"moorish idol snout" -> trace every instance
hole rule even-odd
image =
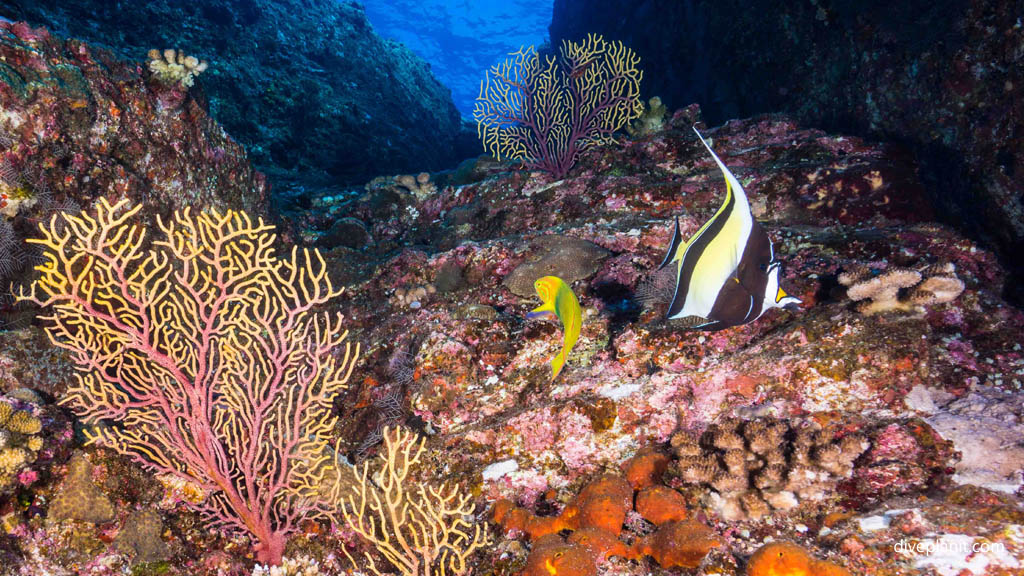
[[[659,268],[663,268],[671,262],[678,263],[676,290],[667,315],[670,319],[697,316],[708,320],[693,329],[717,330],[752,322],[770,308],[795,308],[802,301],[786,294],[779,284],[781,263],[775,260],[772,242],[763,227],[753,218],[746,194],[739,182],[714,152],[695,128],[698,137],[707,149],[724,175],[726,184],[726,198],[717,212],[694,236],[684,243],[681,236],[678,217],[669,251]]]

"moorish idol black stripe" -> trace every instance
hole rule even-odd
[[[671,245],[659,269],[673,263],[677,264],[677,280],[675,292],[667,315],[671,320],[695,315],[708,320],[696,325],[690,329],[718,330],[754,321],[771,308],[796,308],[802,301],[787,294],[779,285],[780,262],[775,259],[773,245],[764,228],[753,218],[746,194],[739,182],[714,152],[695,127],[695,132],[725,176],[726,198],[717,212],[692,238],[683,243],[677,218]]]

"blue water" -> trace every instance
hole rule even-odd
[[[365,10],[368,18],[380,36],[401,42],[431,64],[435,76],[451,89],[456,106],[465,117],[470,117],[484,72],[492,65],[523,45],[538,45],[547,42],[553,0],[364,0]]]

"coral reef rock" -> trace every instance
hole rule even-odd
[[[503,284],[517,296],[528,297],[535,294],[534,282],[539,278],[550,275],[556,275],[568,284],[588,278],[597,272],[603,259],[609,255],[608,251],[589,241],[570,237],[549,235],[536,238],[533,243],[538,252],[534,257],[518,266],[504,279]]]
[[[68,466],[68,473],[59,492],[50,504],[48,517],[57,521],[69,519],[98,524],[109,522],[114,518],[115,512],[112,502],[94,482],[92,476],[93,466],[82,452],[72,458]]]
[[[216,1],[156,4],[141,2],[115,6],[84,0],[13,0],[0,7],[0,17],[48,28],[51,32],[106,46],[115,46],[123,60],[141,60],[152,47],[173,46],[213,63],[210,70],[196,80],[208,96],[213,116],[246,147],[258,166],[282,181],[306,177],[307,172],[325,174],[342,183],[362,183],[379,174],[445,168],[478,151],[479,143],[461,150],[462,121],[448,90],[435,79],[426,63],[400,44],[377,37],[358,2],[311,3],[298,0]]]
[[[1024,486],[1024,447],[1019,440],[1024,437],[1024,397],[994,387],[978,386],[966,395],[936,409],[926,420],[931,427],[945,439],[952,442],[955,448],[962,456],[955,466],[956,471],[953,480],[959,483],[976,485],[1011,493],[1018,491]]]
[[[1006,549],[984,555],[987,566],[1015,568],[1021,565],[1019,463],[1024,314],[1002,296],[1012,280],[993,252],[934,219],[916,161],[897,147],[801,126],[792,117],[774,114],[705,127],[695,105],[666,116],[660,131],[585,151],[563,180],[481,159],[450,175],[431,173],[435,191],[417,196],[393,177],[431,168],[390,166],[376,182],[315,197],[277,242],[286,247],[323,244],[326,272],[345,292],[328,304],[367,353],[330,407],[339,424],[324,432],[339,455],[372,451],[385,423],[416,431],[429,444],[430,456],[406,478],[410,485],[457,487],[480,511],[490,502],[502,536],[466,560],[480,573],[646,574],[657,565],[702,566],[707,573],[740,576],[753,552],[768,540],[797,542],[808,554],[863,574],[908,573],[937,565],[941,557],[909,558],[892,549],[900,538],[998,543]],[[128,197],[152,216],[183,205],[262,206],[263,188],[244,155],[198,104],[226,58],[189,42],[147,37],[145,46],[179,46],[214,63],[189,90],[157,82],[141,65],[129,66],[79,41],[61,41],[36,28],[3,22],[0,28],[0,73],[6,145],[0,171],[18,213],[8,223],[18,246],[38,219],[50,217],[65,198],[93,211],[95,196]],[[40,478],[5,495],[0,517],[11,534],[0,547],[0,561],[26,573],[128,573],[131,554],[117,553],[112,541],[128,510],[159,508],[174,563],[167,571],[198,575],[252,573],[251,543],[225,536],[183,506],[209,497],[206,487],[160,482],[136,465],[104,458],[91,476],[78,455],[65,481],[57,434],[74,438],[33,407],[45,443],[28,469]],[[717,332],[694,331],[663,316],[674,278],[646,287],[671,242],[676,217],[684,237],[694,233],[718,210],[726,194],[720,171],[692,132],[695,124],[746,188],[753,212],[773,241],[783,284],[804,302],[799,311],[772,311],[751,324]],[[23,311],[5,300],[0,306],[9,330],[0,333],[0,383],[5,393],[29,386],[48,400],[64,401],[74,377],[67,354],[54,353],[37,325],[11,326]],[[532,282],[550,272],[569,280],[586,314],[566,372],[552,383],[548,364],[558,325],[525,319],[537,303]],[[314,521],[298,524],[285,555],[310,558],[325,573],[351,570],[341,550],[377,558],[368,541]],[[860,300],[914,308],[866,315],[857,310],[839,276],[864,269],[863,283],[897,270],[914,271],[903,287]],[[26,248],[21,268],[3,280],[27,276],[33,256]],[[97,522],[41,522],[49,504],[52,518],[84,517]],[[243,11],[231,2],[216,14],[229,21]],[[253,27],[268,14],[252,9]],[[307,93],[286,82],[289,97]]]
[[[423,343],[413,351],[416,383],[400,394],[408,423],[431,431],[439,469],[472,485],[489,501],[508,500],[506,525],[534,539],[529,546],[498,542],[493,552],[521,570],[541,540],[562,551],[561,563],[596,557],[588,551],[568,553],[568,510],[581,485],[610,470],[621,470],[632,493],[661,485],[679,492],[688,505],[687,516],[724,536],[706,560],[727,575],[742,573],[742,563],[767,536],[798,541],[816,558],[838,553],[832,536],[809,537],[827,516],[834,532],[857,536],[839,519],[877,507],[897,509],[955,488],[958,475],[982,474],[980,461],[955,457],[971,445],[970,436],[940,431],[944,411],[982,429],[987,413],[1002,419],[998,435],[1008,440],[1017,430],[1016,409],[1003,397],[1018,394],[1024,381],[1024,315],[1001,296],[1008,277],[993,253],[932,218],[914,159],[887,145],[801,127],[789,116],[760,117],[704,128],[696,106],[667,117],[662,130],[615,146],[590,149],[562,181],[509,168],[458,185],[438,178],[438,191],[421,200],[391,182],[364,188],[331,215],[310,214],[309,230],[327,229],[338,216],[360,219],[375,240],[359,252],[338,248],[328,254],[329,266],[352,272],[340,304],[348,324],[375,352],[366,360],[369,371],[382,374],[398,344],[413,338]],[[726,192],[720,172],[693,134],[694,124],[713,141],[715,151],[743,183],[758,219],[773,240],[785,287],[805,302],[799,311],[774,311],[749,325],[713,333],[689,331],[662,313],[673,290],[651,290],[659,305],[644,307],[637,292],[665,257],[677,215],[683,236],[692,234],[717,211]],[[955,277],[964,290],[952,300],[870,315],[857,312],[838,277],[861,266],[879,275],[894,269],[913,270],[922,277],[895,297],[905,298],[930,276]],[[573,290],[587,313],[566,374],[553,383],[546,365],[558,326],[525,320],[537,303],[533,275],[573,273]],[[626,512],[618,540],[633,545],[659,528],[644,518],[651,493],[623,508],[610,499],[606,532]],[[707,460],[701,482],[685,483],[676,474],[680,458],[662,447],[684,430]],[[353,421],[370,422],[381,381],[376,375],[353,383]],[[870,558],[840,551],[859,574],[904,559],[881,553],[884,544],[869,540]],[[585,240],[587,250],[543,271],[535,266],[560,247]],[[954,401],[986,388],[988,410],[972,411]],[[1014,483],[1009,464],[985,472],[986,485]],[[966,526],[965,535],[1000,534],[1012,521],[1004,518],[982,532]],[[350,426],[353,448],[372,432],[372,426]],[[731,424],[734,434],[703,442],[701,434]],[[750,422],[765,428],[763,437],[743,435]],[[764,446],[775,425],[783,434],[777,445]],[[1014,445],[1001,442],[999,454],[1014,455]],[[613,566],[635,565],[610,553]],[[724,537],[748,529],[750,539]],[[405,304],[411,289],[418,309]]]
[[[110,53],[75,40],[64,40],[42,29],[0,20],[0,53],[6,73],[0,76],[0,108],[6,111],[0,123],[0,133],[7,142],[0,154],[20,174],[20,195],[34,200],[18,211],[36,219],[48,218],[53,212],[69,210],[71,206],[88,207],[97,196],[115,194],[161,208],[206,205],[239,207],[258,213],[264,208],[265,181],[250,165],[246,152],[217,125],[194,99],[175,95],[176,108],[165,107],[165,93],[150,90],[138,66],[114,58]]]

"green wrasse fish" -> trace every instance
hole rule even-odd
[[[541,317],[555,317],[562,322],[564,332],[563,347],[560,353],[552,359],[551,364],[553,371],[552,380],[557,378],[567,359],[568,354],[578,341],[582,320],[582,311],[576,297],[568,285],[561,279],[555,276],[546,276],[536,280],[534,286],[542,302],[541,306],[531,311],[527,317],[531,319]]]

